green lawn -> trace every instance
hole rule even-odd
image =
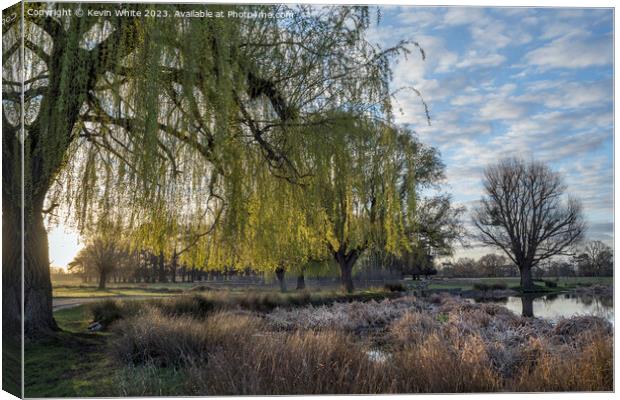
[[[182,293],[183,289],[179,288],[175,290],[164,288],[149,288],[129,287],[109,288],[102,290],[100,290],[95,287],[55,287],[53,290],[53,298],[80,298],[120,296],[155,296],[159,297],[169,295],[173,295]]]
[[[200,286],[210,286],[216,288],[220,287],[225,290],[242,291],[246,289],[244,285],[232,286],[218,282],[201,282],[153,283],[108,283],[105,290],[99,290],[96,283],[83,283],[75,279],[73,280],[53,281],[53,297],[57,298],[74,297],[99,297],[122,296],[155,296],[159,297],[169,295],[174,295],[189,291],[193,288]],[[260,287],[251,287],[256,291]],[[273,290],[272,287],[267,290]]]
[[[519,277],[481,278],[446,278],[434,277],[427,289],[451,289],[472,290],[475,283],[491,284],[498,283],[504,283],[509,288],[518,288],[520,281]],[[579,285],[604,284],[609,285],[613,284],[613,277],[561,277],[557,278],[543,278],[544,280],[557,281],[559,289],[563,290],[573,288]]]
[[[26,343],[25,352],[25,397],[85,397],[110,395],[112,385],[113,367],[107,357],[105,349],[106,334],[100,333],[85,333],[90,319],[90,313],[86,305],[59,311],[55,313],[56,320],[63,331],[42,341]]]
[[[2,349],[2,389],[18,397],[21,397],[21,342],[10,335],[3,336]]]
[[[218,284],[206,282],[186,283],[152,283],[146,284],[112,283],[104,290],[98,290],[95,284],[82,284],[77,282],[70,284],[58,284],[53,286],[53,297],[58,298],[80,298],[126,296],[157,297],[177,295],[186,292],[194,287],[204,285],[218,288]],[[473,290],[475,283],[491,284],[496,283],[504,283],[510,288],[517,288],[519,284],[519,277],[487,278],[448,278],[434,277],[427,289],[438,290],[442,289],[449,290]],[[546,280],[557,281],[559,287],[555,290],[564,290],[572,288],[578,285],[605,284],[613,284],[613,277],[563,277],[559,278],[543,278]],[[234,292],[244,292],[248,288],[242,287],[222,287],[222,289]],[[251,290],[268,291],[277,291],[274,287],[264,288],[254,286]],[[407,284],[415,286],[416,281],[408,281]]]

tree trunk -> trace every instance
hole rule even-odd
[[[297,281],[297,285],[296,289],[299,290],[304,290],[306,287],[305,279],[303,270],[298,274]]]
[[[287,290],[285,276],[285,269],[281,267],[277,267],[275,271],[279,284],[281,293],[282,292],[286,292]]]
[[[18,205],[20,203],[9,201],[3,193],[2,211],[3,209],[2,222],[2,286],[3,290],[2,303],[2,313],[3,321],[2,323],[3,337],[13,337],[14,339],[21,340],[21,336],[22,286],[21,240],[21,214]]]
[[[53,318],[52,309],[52,288],[50,276],[49,248],[47,236],[40,207],[35,208],[29,218],[25,219],[24,254],[24,305],[25,313],[24,328],[26,335],[53,330],[57,330],[58,328]]]
[[[3,318],[11,325],[20,322],[22,291],[23,283],[24,329],[26,335],[49,332],[57,329],[52,312],[52,287],[50,278],[48,241],[42,215],[44,200],[51,184],[64,165],[69,147],[74,138],[73,129],[88,94],[99,81],[98,77],[104,74],[114,62],[133,51],[133,46],[110,46],[119,52],[98,52],[94,49],[90,53],[79,48],[80,42],[76,40],[67,40],[84,27],[79,24],[71,24],[67,30],[60,29],[49,37],[53,42],[47,63],[47,87],[39,103],[39,110],[34,121],[29,125],[28,132],[23,141],[19,140],[20,130],[10,124],[3,113],[2,145],[3,159],[3,213],[9,208],[15,209],[7,219],[3,214],[3,234],[5,228],[11,230],[10,236],[15,236],[2,243],[11,245],[6,254],[3,248]],[[21,228],[20,220],[22,199],[24,204],[24,260],[21,259]],[[135,30],[129,29],[126,34],[111,37],[112,43],[123,43]],[[25,183],[25,192],[21,194],[22,178]],[[20,150],[24,151],[24,159],[20,155]]]
[[[157,261],[158,263],[158,282],[161,283],[165,283],[166,281],[165,267],[163,251],[160,251],[159,254]]]
[[[352,265],[345,262],[343,263],[339,263],[341,271],[341,283],[344,290],[348,293],[352,293],[354,290],[354,285],[352,277]]]
[[[522,266],[519,268],[520,272],[520,283],[522,291],[532,291],[535,289],[534,288],[531,271],[531,266],[527,265],[529,266]]]
[[[98,286],[98,290],[105,290],[106,286],[107,275],[106,272],[102,271],[100,273]]]
[[[178,257],[175,250],[173,256],[171,266],[171,281],[172,283],[176,283],[176,276],[178,261]]]
[[[341,248],[336,252],[334,252],[335,259],[339,265],[341,273],[341,283],[344,290],[348,293],[352,293],[354,290],[354,286],[352,276],[352,270],[355,263],[361,254],[361,250],[356,249],[352,250],[348,253],[346,253],[346,250]]]

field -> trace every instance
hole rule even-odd
[[[473,290],[474,284],[481,283],[489,285],[499,283],[504,284],[509,288],[517,288],[520,283],[520,279],[516,277],[470,278],[448,278],[434,277],[428,287],[430,289],[450,289]],[[613,277],[545,277],[544,280],[555,281],[558,285],[558,289],[563,290],[570,289],[580,285],[587,285],[598,284],[609,285],[613,284]]]
[[[376,288],[347,295],[329,291],[280,294],[273,291],[221,290],[181,295],[173,298],[128,301],[112,300],[56,311],[55,316],[62,331],[44,341],[28,345],[26,353],[26,393],[28,397],[173,395],[371,393],[612,390],[612,327],[604,320],[593,317],[575,317],[553,325],[543,320],[523,318],[495,305],[470,303],[446,294],[420,299]],[[97,332],[88,332],[87,328],[94,319],[106,328]]]
[[[220,288],[237,291],[243,291],[247,286],[257,290],[256,286],[231,282],[215,282],[211,281],[197,282],[157,283],[109,283],[106,289],[100,291],[95,283],[85,284],[78,279],[72,278],[53,281],[53,298],[74,298],[139,296],[144,297],[152,296],[159,297],[175,295],[192,291],[201,286],[208,286],[214,288]],[[509,288],[519,287],[519,278],[515,277],[487,278],[451,278],[433,277],[426,288],[433,290],[475,290],[474,285],[480,283],[489,285],[499,283],[504,284]],[[559,290],[567,290],[579,285],[603,284],[608,285],[613,284],[613,277],[560,277],[558,278],[543,278],[546,280],[557,281]],[[401,281],[406,287],[416,288],[419,283],[418,281]],[[265,291],[275,288],[275,284],[264,286]],[[289,287],[294,288],[294,284],[290,283]]]

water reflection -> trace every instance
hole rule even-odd
[[[523,296],[521,297],[522,309],[522,316],[527,317],[532,317],[534,316],[533,307],[533,303],[534,297],[530,296]]]
[[[577,315],[595,315],[606,319],[614,324],[613,303],[613,296],[589,295],[569,293],[563,294],[549,294],[541,296],[529,295],[519,297],[513,296],[501,299],[485,300],[484,302],[501,305],[509,309],[513,312],[528,317],[538,317],[548,319],[553,321],[563,318],[568,318]]]

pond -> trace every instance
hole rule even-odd
[[[561,318],[567,318],[579,315],[592,315],[602,317],[614,324],[613,297],[609,296],[576,294],[572,293],[564,293],[560,294],[551,294],[540,296],[526,296],[522,297],[512,296],[503,299],[491,300],[484,300],[485,303],[489,303],[501,305],[507,308],[516,314],[521,315],[523,311],[537,317],[555,321]]]

